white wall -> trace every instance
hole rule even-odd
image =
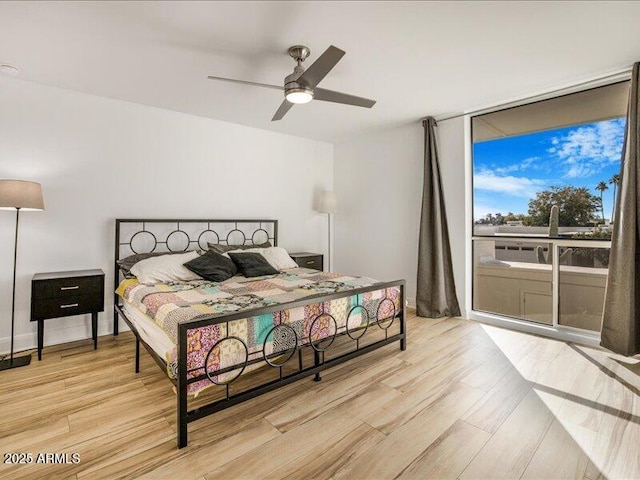
[[[340,211],[335,215],[335,270],[370,276],[380,280],[390,280],[404,278],[407,282],[407,296],[411,305],[415,306],[419,227],[423,176],[423,129],[420,122],[360,137],[335,145],[335,182]],[[438,133],[441,161],[440,165],[447,211],[457,293],[461,308],[465,307],[465,205],[464,120],[460,118],[439,123]]]
[[[111,332],[114,219],[118,217],[278,218],[280,245],[292,250],[326,251],[326,218],[312,210],[314,196],[320,190],[333,188],[333,145],[227,123],[0,77],[0,177],[42,182],[46,211],[21,214],[16,304],[16,349],[30,348],[36,344],[36,324],[29,321],[30,281],[33,273],[75,269],[102,268],[107,275],[105,313],[100,315],[99,334]],[[8,351],[15,214],[0,210],[0,351]],[[45,345],[89,337],[89,320],[84,317],[46,320]]]

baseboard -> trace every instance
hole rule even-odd
[[[91,328],[90,319],[88,319],[85,324],[60,326],[56,324],[55,320],[45,321],[45,325],[44,346],[57,345],[76,341],[84,339],[91,339]],[[14,339],[14,352],[18,352],[37,349],[37,331],[16,335]],[[112,334],[112,319],[108,319],[104,320],[100,317],[98,328],[98,336]],[[10,352],[10,337],[2,337],[0,340],[0,354],[6,354]],[[120,331],[128,331],[129,327],[124,322],[120,322]]]
[[[414,310],[416,309],[416,299],[414,298],[407,297],[406,300],[406,306]]]

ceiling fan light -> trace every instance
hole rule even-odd
[[[297,88],[288,90],[286,94],[286,98],[289,102],[297,104],[302,104],[310,102],[313,98],[313,94],[312,90],[304,88]]]

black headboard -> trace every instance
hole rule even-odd
[[[197,249],[208,250],[207,242],[226,245],[248,245],[259,244],[269,241],[276,247],[278,243],[278,221],[267,219],[258,220],[248,219],[116,219],[115,230],[115,262],[120,259],[136,253],[189,251]],[[114,289],[118,286],[120,279],[118,263],[115,263],[115,268]]]
[[[269,241],[277,247],[278,231],[278,221],[265,219],[261,220],[245,219],[116,219],[115,240],[115,261],[135,253],[162,252],[175,252],[199,249],[207,250],[207,243],[211,243],[227,245],[248,245],[259,244]]]

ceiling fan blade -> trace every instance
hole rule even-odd
[[[314,88],[335,66],[346,53],[342,50],[332,45],[325,50],[325,51],[296,81],[309,87]]]
[[[280,106],[274,115],[272,119],[272,121],[277,121],[283,118],[286,113],[291,109],[294,104],[285,99]]]
[[[314,100],[319,100],[350,105],[371,108],[376,102],[376,100],[369,99],[339,92],[320,88],[314,88]]]
[[[235,83],[243,84],[252,86],[256,86],[273,89],[280,90],[280,91],[284,90],[284,87],[280,86],[273,85],[255,82],[240,80],[221,77],[213,76],[209,76],[206,78],[213,80],[218,80]]]

